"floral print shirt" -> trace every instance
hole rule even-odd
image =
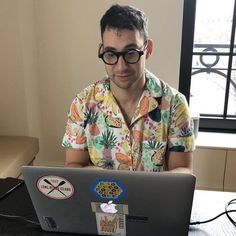
[[[110,82],[108,77],[89,86],[79,93],[72,102],[68,116],[66,131],[63,139],[62,146],[68,148],[72,148],[89,151],[90,161],[95,165],[103,168],[139,171],[161,171],[167,169],[167,155],[169,151],[182,152],[189,152],[194,150],[194,146],[193,123],[190,117],[187,103],[185,97],[180,93],[161,80],[160,80],[148,71],[146,73],[146,85],[129,127],[127,125],[120,109],[110,90]]]

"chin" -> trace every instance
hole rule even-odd
[[[123,79],[123,80],[118,78],[114,78],[114,76],[111,80],[114,85],[120,88],[124,89],[129,88],[132,84],[130,80],[131,79]]]

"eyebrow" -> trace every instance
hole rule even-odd
[[[133,43],[126,45],[124,48],[124,50],[128,49],[133,48],[137,49],[138,47],[138,45],[134,43]],[[113,51],[117,51],[118,50],[114,47],[110,47],[108,46],[103,48],[105,49],[103,50],[107,50],[105,51],[109,50]]]

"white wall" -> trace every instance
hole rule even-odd
[[[0,122],[0,134],[23,135],[36,136],[40,138],[40,153],[37,157],[37,164],[61,165],[64,161],[64,151],[60,144],[65,129],[66,115],[70,104],[75,94],[88,84],[103,77],[104,73],[103,63],[97,59],[97,47],[100,41],[99,19],[111,4],[117,3],[133,5],[145,11],[150,21],[149,28],[150,36],[155,42],[154,52],[147,65],[149,69],[174,87],[178,87],[183,6],[183,0],[141,0],[119,1],[103,0],[96,4],[91,0],[0,0],[0,83],[0,107],[1,111]]]
[[[0,120],[0,135],[35,135],[39,136],[40,131],[39,102],[38,90],[36,45],[34,30],[34,16],[33,12],[34,8],[33,1],[29,0],[18,1],[12,0],[1,0],[0,3],[0,107],[1,111]]]

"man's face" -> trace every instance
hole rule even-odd
[[[109,65],[105,64],[105,68],[108,75],[111,80],[111,86],[116,86],[122,89],[137,88],[135,87],[145,83],[145,62],[148,57],[150,53],[146,53],[148,49],[144,51],[144,55],[140,57],[140,59],[137,63],[133,64],[129,64],[125,62],[122,56],[119,57],[117,64],[113,65]],[[104,31],[103,37],[103,44],[102,51],[111,50],[117,52],[121,52],[125,51],[129,49],[133,49],[144,50],[144,40],[142,36],[138,31],[134,31],[125,29],[123,30],[118,30],[109,28]]]

